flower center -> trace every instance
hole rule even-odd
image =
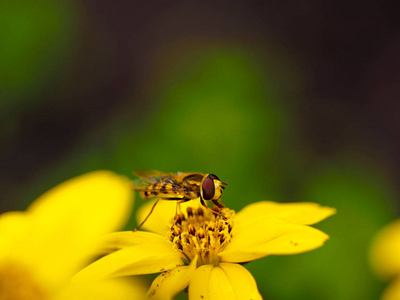
[[[47,298],[43,289],[36,283],[34,279],[28,271],[20,265],[9,262],[0,262],[0,291],[1,299],[11,299],[16,300],[23,299],[42,300]]]
[[[208,264],[218,265],[220,261],[218,254],[228,245],[232,236],[232,218],[235,212],[228,208],[224,208],[219,212],[223,215],[214,214],[210,211],[201,207],[197,208],[188,207],[185,213],[181,213],[176,216],[168,236],[169,240],[173,243],[175,249],[185,255],[189,262],[198,255],[197,266]]]

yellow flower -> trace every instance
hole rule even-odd
[[[117,299],[131,299],[140,287],[132,286],[129,281],[112,280],[101,283],[96,283],[74,286],[70,284],[70,279],[74,274],[92,261],[96,252],[100,238],[104,234],[114,231],[122,227],[129,216],[132,206],[132,193],[127,179],[106,171],[99,171],[74,178],[59,185],[47,192],[30,205],[26,212],[8,212],[0,215],[0,299]]]
[[[148,292],[148,297],[156,299],[170,299],[188,286],[189,299],[262,299],[252,274],[240,264],[269,255],[279,254],[283,255],[300,253],[320,247],[328,239],[328,235],[307,225],[316,223],[335,213],[334,209],[311,203],[292,203],[282,204],[271,202],[260,202],[249,205],[237,214],[228,208],[222,210],[225,218],[211,213],[202,207],[199,202],[191,201],[181,205],[181,213],[174,219],[176,203],[170,201],[161,201],[143,227],[153,232],[119,232],[108,235],[105,244],[109,252],[115,251],[90,265],[75,276],[73,280],[80,282],[129,275],[161,273],[153,282]],[[150,203],[140,210],[138,216],[139,221],[143,220],[152,204]]]
[[[374,269],[379,276],[384,279],[393,279],[393,282],[388,285],[381,298],[383,300],[396,300],[400,299],[400,219],[399,219],[385,227],[378,233],[374,240],[371,251],[371,262]]]

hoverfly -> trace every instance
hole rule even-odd
[[[212,210],[216,214],[221,214],[207,206],[204,200],[211,201],[219,208],[223,208],[224,206],[221,201],[222,192],[227,184],[226,182],[221,182],[219,178],[213,174],[193,173],[187,172],[169,173],[165,173],[157,171],[135,171],[134,174],[140,178],[134,181],[134,190],[139,191],[141,196],[143,199],[158,198],[145,219],[136,229],[137,230],[142,226],[151,214],[159,200],[178,200],[177,205],[192,200],[199,198],[202,205],[208,209]]]

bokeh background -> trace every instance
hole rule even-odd
[[[222,198],[225,204],[237,210],[254,201],[269,200],[282,202],[311,201],[337,208],[338,214],[316,226],[332,236],[324,247],[301,255],[267,257],[245,265],[254,275],[264,299],[377,299],[386,285],[375,277],[368,264],[368,251],[372,238],[379,228],[399,216],[400,148],[400,59],[400,20],[395,1],[214,1],[158,1],[52,0],[20,1],[2,0],[0,4],[0,212],[24,209],[40,194],[65,179],[97,169],[108,169],[132,177],[132,170],[153,169],[171,172],[182,171],[212,172],[230,183]],[[137,197],[136,207],[144,203]],[[133,218],[128,228],[136,226]]]

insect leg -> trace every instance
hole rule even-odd
[[[179,212],[181,212],[180,205],[180,204],[188,201],[191,199],[185,199],[179,198],[180,201],[177,202],[176,209],[176,214],[175,216],[179,215],[178,214],[178,206],[179,208]]]
[[[224,219],[225,217],[225,216],[219,212],[213,209],[206,205],[206,204],[202,198],[200,198],[200,201],[203,206],[208,209],[211,210],[212,213],[215,214],[222,216]]]
[[[207,208],[209,208],[205,203],[203,199],[200,197],[200,201],[203,206]]]
[[[177,204],[180,204],[188,201],[191,199],[179,199],[182,201],[178,201]]]
[[[141,227],[147,220],[153,211],[158,202],[159,202],[160,198],[158,198],[156,202],[153,205],[149,213],[146,217],[134,231],[138,231]]]
[[[222,204],[221,199],[220,197],[217,202],[217,200],[212,200],[213,203],[220,208],[224,208],[225,206]]]

